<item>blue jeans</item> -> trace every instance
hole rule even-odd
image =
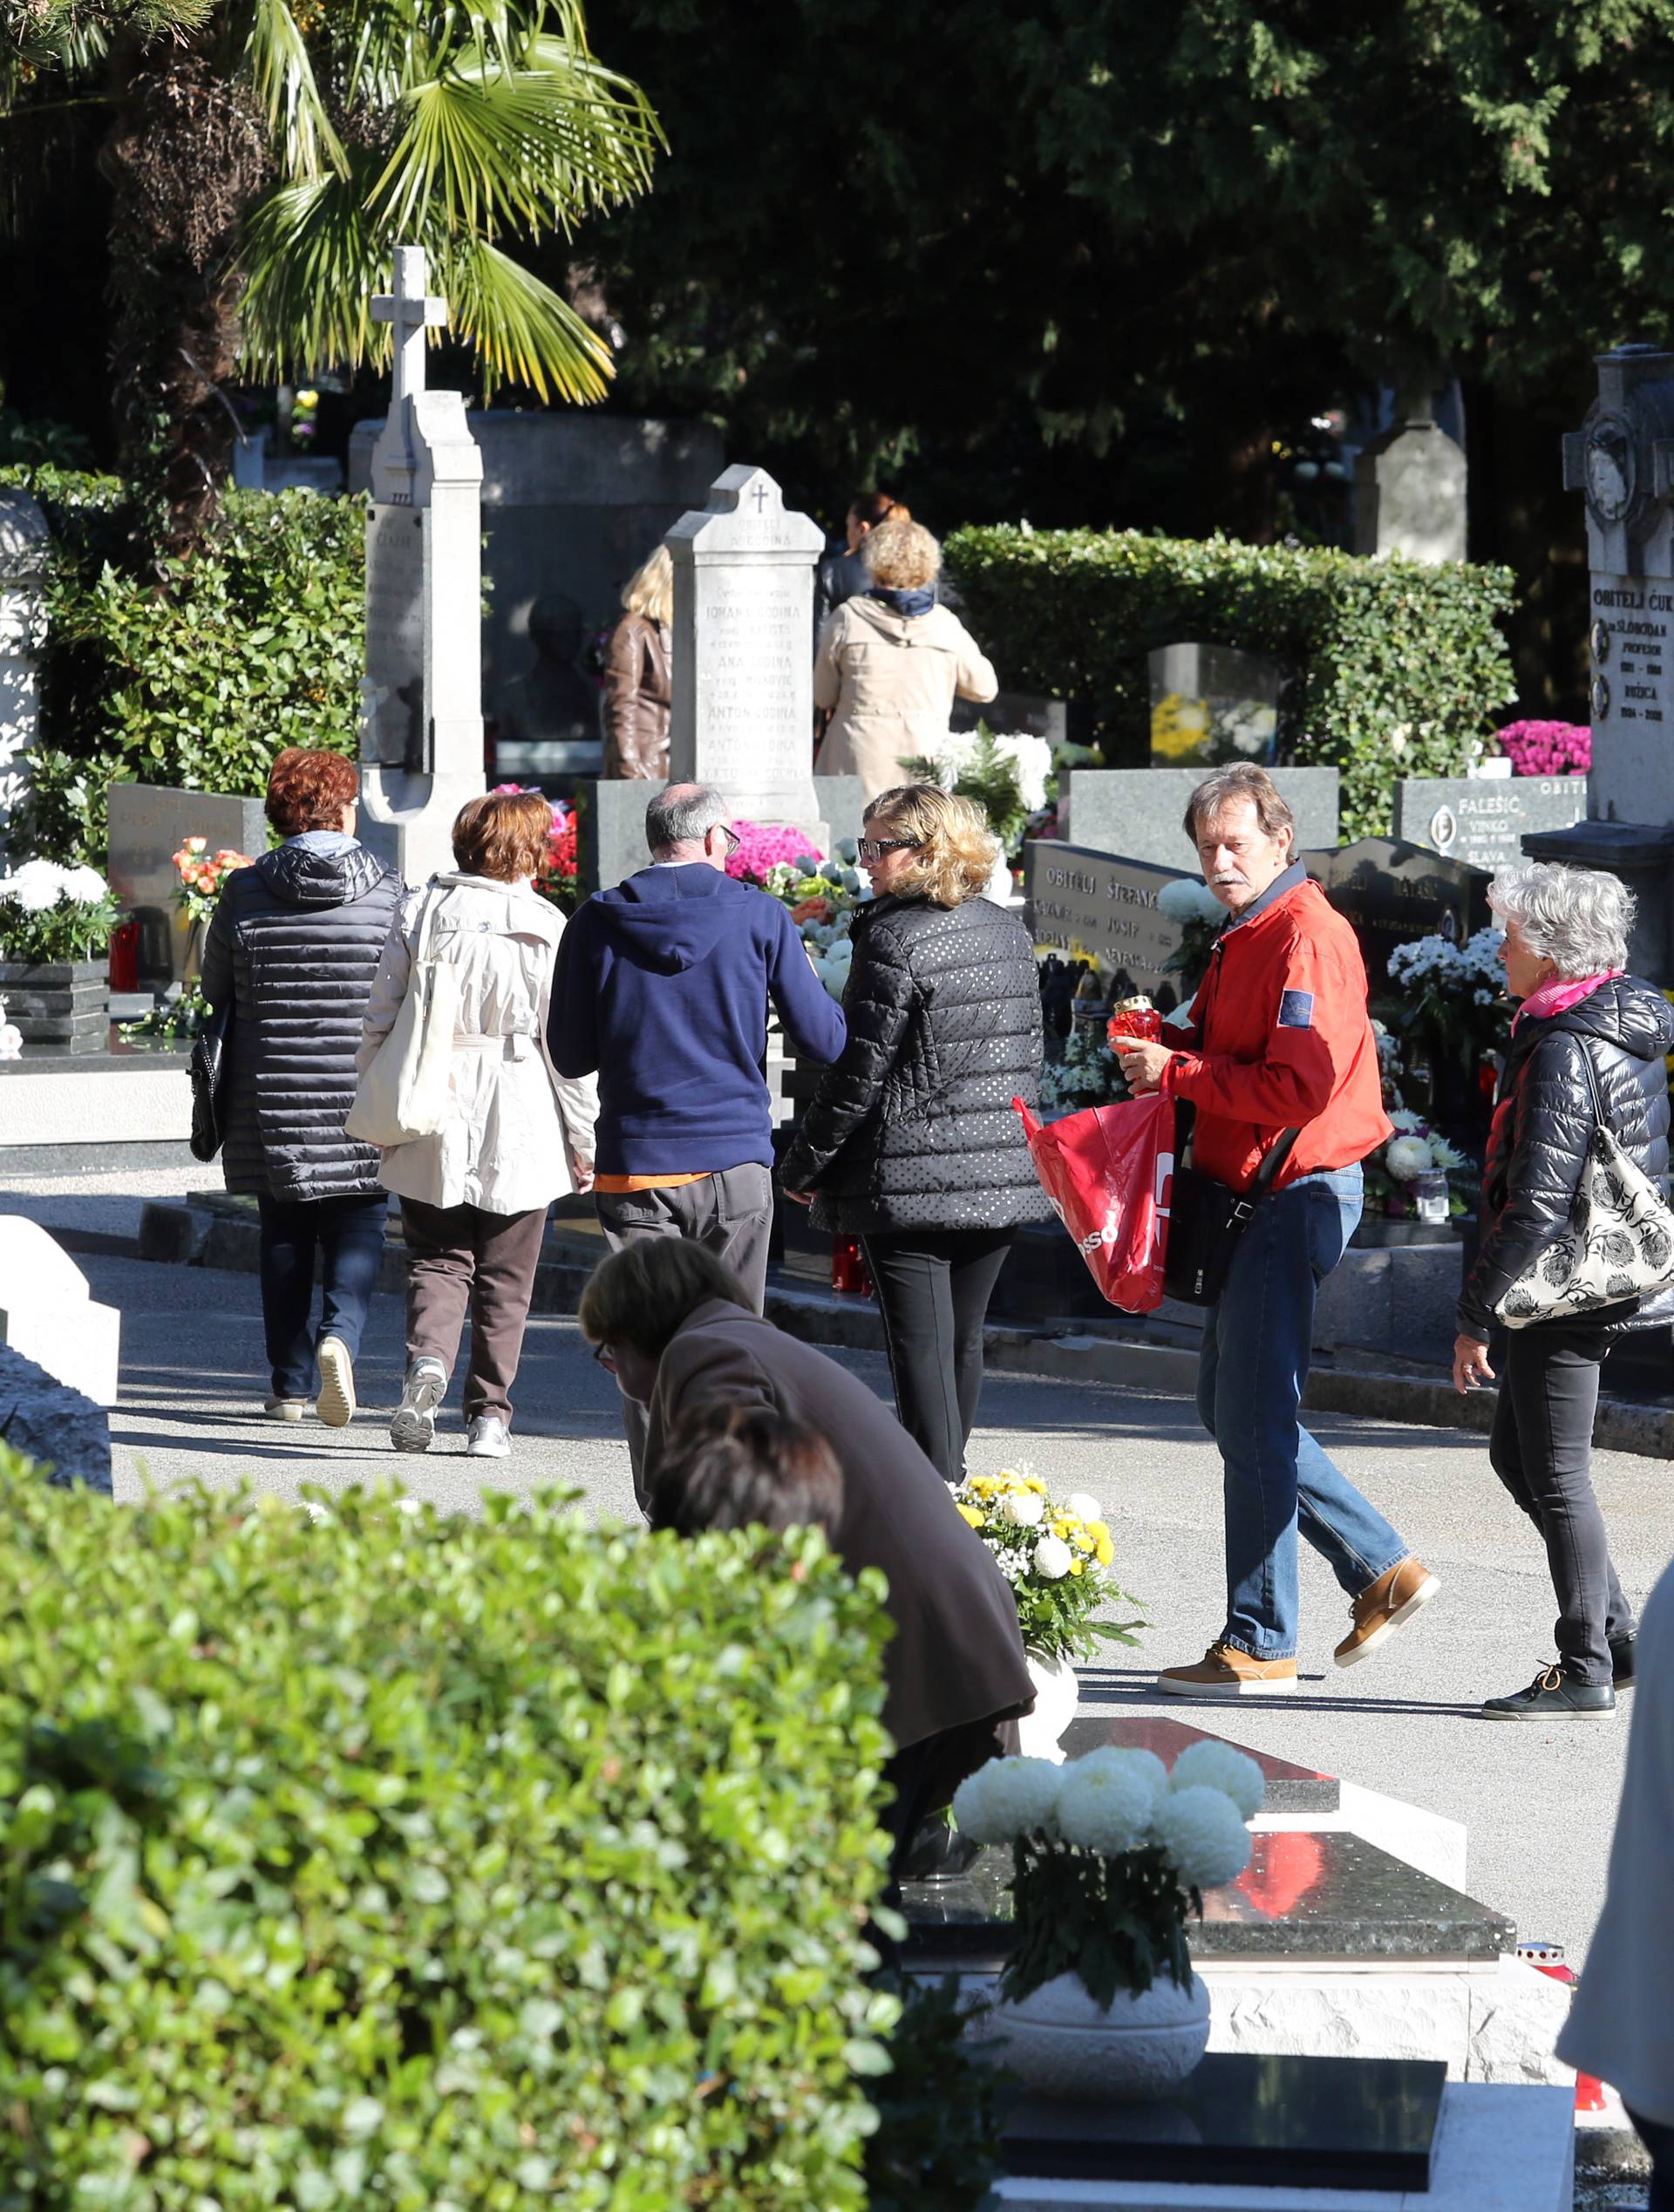
[[[1236,1249],[1221,1297],[1206,1316],[1197,1387],[1199,1417],[1219,1446],[1223,1462],[1228,1590],[1225,1641],[1258,1660],[1296,1655],[1299,1607],[1296,1548],[1298,1528],[1327,1561],[1344,1590],[1355,1596],[1409,1554],[1398,1535],[1343,1476],[1297,1418],[1308,1371],[1317,1285],[1339,1261],[1362,1213],[1363,1180],[1359,1167],[1306,1175],[1260,1201]]]
[[[266,1348],[276,1398],[312,1399],[316,1392],[316,1347],[319,1337],[332,1334],[342,1340],[352,1358],[357,1352],[384,1249],[388,1194],[382,1192],[312,1201],[280,1201],[263,1194],[258,1197],[261,1226],[260,1276]],[[320,1258],[323,1295],[318,1332],[310,1327],[316,1255]]]

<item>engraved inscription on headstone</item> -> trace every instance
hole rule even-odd
[[[1167,1012],[1181,1003],[1180,978],[1164,972],[1166,963],[1181,943],[1182,929],[1159,909],[1159,894],[1167,884],[1181,879],[1184,871],[1153,866],[1057,841],[1031,839],[1024,847],[1025,888],[1029,925],[1034,945],[1096,962],[1102,987],[1113,997],[1144,992]]]
[[[1637,752],[1643,744],[1674,734],[1674,661],[1670,658],[1670,626],[1674,616],[1674,582],[1664,580],[1595,575],[1591,589],[1592,623],[1589,633],[1594,669],[1591,688],[1591,711],[1596,759],[1624,745]]]
[[[1583,775],[1549,778],[1469,779],[1407,779],[1396,783],[1394,827],[1397,837],[1430,848],[1451,859],[1488,870],[1517,865],[1524,857],[1521,841],[1526,834],[1568,827],[1585,818],[1588,785]]]
[[[1459,944],[1488,922],[1487,874],[1405,841],[1370,838],[1330,851],[1303,852],[1300,856],[1333,907],[1354,929],[1366,966],[1370,990],[1374,997],[1388,989],[1388,957],[1396,946],[1433,934]]]
[[[408,507],[392,505],[371,510],[367,525],[366,657],[362,753],[365,761],[418,772],[425,767],[424,686],[424,552],[422,513]]]
[[[755,820],[793,825],[818,838],[822,834],[811,774],[812,670],[808,642],[812,625],[813,568],[825,538],[811,518],[785,510],[779,485],[761,470],[735,465],[717,480],[706,509],[685,514],[667,535],[674,566],[675,606],[670,755],[670,779],[711,782],[722,788],[737,812]]]

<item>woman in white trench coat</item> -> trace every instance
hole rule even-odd
[[[384,1150],[380,1181],[399,1197],[408,1259],[405,1382],[390,1438],[398,1450],[426,1450],[457,1355],[467,1310],[473,1331],[462,1403],[469,1456],[501,1459],[510,1453],[511,1399],[548,1211],[553,1198],[591,1186],[596,1082],[561,1078],[551,1063],[546,1037],[553,970],[563,925],[561,915],[532,888],[550,834],[550,808],[538,793],[491,794],[466,805],[452,834],[458,870],[406,895],[374,983],[358,1062],[364,1072],[394,1022],[406,993],[412,960],[421,952],[459,969],[459,998],[447,1119],[437,1133]]]

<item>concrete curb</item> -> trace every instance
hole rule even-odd
[[[985,1334],[986,1363],[993,1371],[1090,1382],[1126,1389],[1190,1397],[1195,1385],[1197,1355],[1194,1349],[1089,1331],[1058,1333],[990,1322]],[[1440,1374],[1394,1372],[1329,1362],[1314,1366],[1303,1402],[1307,1410],[1485,1433],[1491,1426],[1498,1394],[1490,1388],[1460,1398]],[[252,1204],[210,1196],[182,1202],[149,1201],[143,1209],[138,1242],[141,1260],[255,1272],[260,1234]],[[813,1288],[781,1283],[769,1284],[767,1317],[787,1333],[808,1343],[880,1351],[883,1347],[881,1317],[872,1303]],[[1595,1433],[1599,1447],[1659,1458],[1674,1458],[1674,1407],[1602,1398]],[[544,1314],[572,1314],[599,1255],[590,1240],[565,1241],[561,1225],[537,1270],[531,1310]],[[398,1235],[391,1235],[380,1266],[378,1288],[399,1294],[405,1284],[405,1255]]]

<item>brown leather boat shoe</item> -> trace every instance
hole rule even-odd
[[[1165,1670],[1159,1674],[1155,1686],[1162,1693],[1203,1698],[1222,1699],[1295,1691],[1298,1683],[1295,1657],[1259,1660],[1223,1641],[1211,1644],[1203,1660],[1196,1664]]]
[[[1416,1557],[1409,1555],[1359,1594],[1351,1605],[1353,1626],[1349,1636],[1336,1647],[1334,1657],[1337,1666],[1348,1667],[1366,1657],[1391,1636],[1407,1623],[1439,1590],[1439,1582]]]

